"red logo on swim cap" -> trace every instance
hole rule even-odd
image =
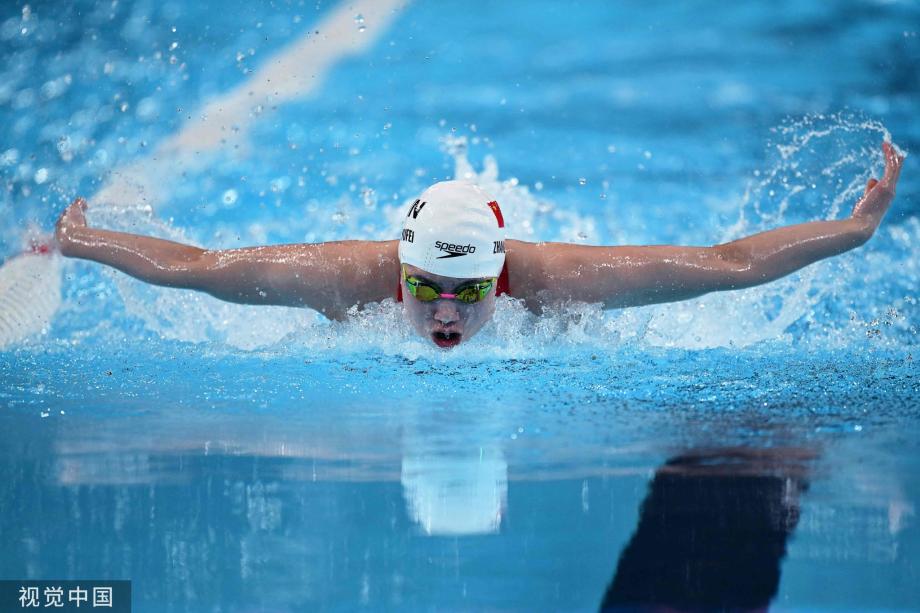
[[[504,225],[503,217],[497,201],[492,201],[488,203],[488,205],[495,215],[498,222],[498,227],[503,229]]]

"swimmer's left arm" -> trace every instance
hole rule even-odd
[[[871,237],[891,203],[903,160],[893,147],[885,143],[886,170],[881,182],[870,178],[863,196],[856,204],[850,217],[842,220],[812,222],[780,228],[711,247],[649,246],[597,247],[556,243],[533,244],[506,240],[512,295],[523,298],[530,308],[571,300],[602,303],[607,309],[683,300],[712,292],[752,287],[778,279],[819,260],[839,254],[863,244]]]

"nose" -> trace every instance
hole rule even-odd
[[[459,311],[454,300],[449,300],[439,299],[434,313],[434,319],[439,322],[446,325],[458,321],[460,317]]]

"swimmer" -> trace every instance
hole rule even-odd
[[[882,180],[870,179],[849,218],[787,226],[711,247],[651,246],[590,246],[547,242],[535,243],[506,239],[501,206],[478,186],[458,180],[431,185],[408,207],[399,241],[348,241],[210,250],[159,239],[88,227],[85,218],[86,201],[78,198],[65,210],[56,224],[56,241],[62,255],[104,263],[150,284],[203,291],[222,300],[245,304],[276,305],[313,308],[333,320],[344,320],[352,308],[393,298],[403,302],[407,320],[418,333],[440,347],[450,348],[474,336],[493,316],[496,295],[506,294],[523,302],[533,313],[570,300],[601,304],[609,309],[685,300],[711,292],[747,288],[773,281],[815,262],[854,249],[870,239],[893,200],[903,158],[890,143],[882,143],[886,164]]]

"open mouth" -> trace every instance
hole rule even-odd
[[[444,348],[450,348],[460,343],[462,335],[460,333],[452,332],[434,332],[431,337],[437,346]]]

